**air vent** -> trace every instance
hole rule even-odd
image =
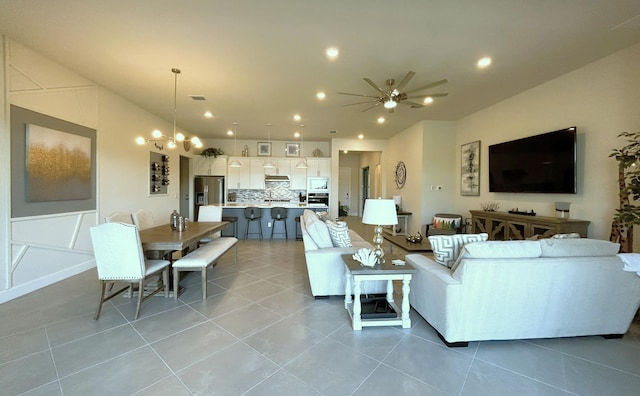
[[[191,99],[198,101],[204,101],[207,99],[204,96],[200,95],[190,95]]]
[[[330,132],[329,130],[330,134],[335,134],[338,132],[335,130],[330,130]]]

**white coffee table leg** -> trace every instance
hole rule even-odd
[[[348,304],[352,303],[351,302],[351,286],[352,276],[350,270],[345,265],[345,299],[344,303],[345,309],[348,309]]]
[[[393,298],[394,292],[393,281],[391,280],[387,280],[387,301],[390,303],[394,302],[394,296]]]
[[[354,293],[353,314],[353,330],[362,330],[361,307],[361,280],[355,276],[354,283]]]
[[[403,284],[402,289],[403,293],[402,300],[402,328],[411,328],[411,321],[409,313],[410,307],[409,300],[411,275],[403,277]]]

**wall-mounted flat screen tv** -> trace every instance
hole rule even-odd
[[[489,146],[489,192],[542,193],[576,194],[576,126]]]

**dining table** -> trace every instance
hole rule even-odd
[[[230,222],[224,221],[218,222],[189,222],[187,228],[182,231],[173,230],[169,224],[160,225],[145,229],[139,232],[143,250],[148,251],[152,250],[163,251],[180,251],[197,245],[198,241],[211,234],[221,230],[227,226]]]

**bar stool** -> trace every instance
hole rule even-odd
[[[301,221],[300,218],[302,216],[297,216],[295,217],[296,227],[296,240],[303,240],[301,227],[300,222]]]
[[[248,207],[244,209],[244,215],[247,220],[247,227],[245,236],[245,240],[248,238],[250,225],[250,224],[256,220],[259,228],[259,232],[255,232],[251,234],[260,234],[260,240],[264,239],[263,238],[262,231],[262,225],[261,220],[262,212],[260,208],[254,207]]]
[[[286,240],[288,238],[287,225],[286,221],[288,212],[286,208],[282,207],[272,207],[271,210],[271,217],[273,221],[273,226],[271,234],[271,240],[275,232],[275,226],[277,222],[281,221],[284,225],[284,233],[279,233],[280,235],[284,235]]]

